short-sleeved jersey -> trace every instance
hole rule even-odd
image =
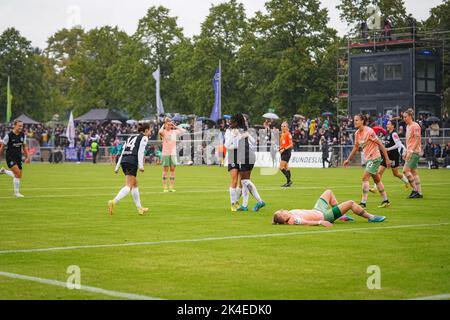
[[[302,210],[296,209],[294,210],[290,210],[289,212],[290,216],[287,222],[287,224],[294,225],[304,224],[305,221],[318,221],[325,220],[324,217],[323,213],[317,210]]]
[[[373,160],[381,157],[380,151],[376,142],[378,138],[373,129],[365,125],[362,130],[358,129],[355,133],[355,140],[359,145],[362,149],[364,156],[366,160]]]
[[[21,159],[22,155],[22,149],[23,145],[25,142],[25,136],[23,132],[17,135],[12,131],[5,135],[5,136],[3,140],[3,144],[6,146],[6,150],[5,157],[9,159]]]
[[[280,147],[281,149],[285,149],[289,147],[288,146],[292,144],[292,136],[290,132],[283,132],[285,133],[281,133],[280,140]]]
[[[134,135],[129,137],[124,145],[123,155],[122,159],[122,163],[129,163],[138,166],[138,158],[139,150],[141,143],[141,142],[144,137],[143,133],[138,135]]]
[[[406,147],[408,152],[420,153],[422,147],[421,144],[421,128],[419,124],[415,122],[412,122],[411,124],[407,126],[406,131]],[[413,149],[414,144],[418,141],[417,148]]]

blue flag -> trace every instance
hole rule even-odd
[[[215,99],[214,104],[210,117],[212,120],[217,121],[221,116],[221,103],[220,90],[221,72],[220,68],[217,68],[213,78],[212,81],[213,89],[214,87]]]

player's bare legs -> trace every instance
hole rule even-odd
[[[247,171],[241,171],[240,173],[240,177],[242,184],[242,190],[243,204],[236,210],[241,211],[247,211],[248,209],[248,199],[250,194],[254,197],[257,202],[254,208],[253,207],[253,211],[259,211],[259,209],[265,206],[265,204],[258,192],[256,185],[250,180],[251,174],[251,170]]]
[[[332,190],[329,189],[325,191],[324,192],[320,197],[320,198],[324,199],[327,203],[333,207],[339,204]],[[347,215],[345,215],[345,212],[342,212],[342,217],[339,218],[339,220],[346,221],[354,221],[354,219]]]
[[[238,204],[240,194],[238,198],[237,188],[238,184],[239,171],[237,169],[233,169],[229,171],[230,177],[230,184],[229,191],[230,197],[231,211],[235,212],[239,206],[239,202]]]
[[[171,166],[169,167],[170,173],[170,185],[169,189],[171,192],[175,192],[174,186],[175,176],[175,166]]]
[[[167,183],[167,176],[170,168],[169,166],[165,166],[163,167],[162,180],[162,184],[164,192],[168,192]]]
[[[368,172],[366,170],[363,174],[362,181],[362,198],[360,204],[363,208],[364,206],[365,208],[367,200],[369,191],[370,184],[369,186],[369,180],[371,176],[372,175]]]
[[[114,199],[108,202],[108,211],[111,216],[115,207],[117,203],[125,197],[131,192],[132,196],[137,208],[138,212],[142,215],[149,210],[147,208],[143,208],[141,204],[138,186],[138,182],[136,177],[131,175],[127,175],[125,181],[125,185],[119,192]]]
[[[380,178],[381,179],[384,173],[386,168],[385,167],[380,165],[380,166],[377,172]],[[374,182],[373,186],[374,187],[369,189],[370,192],[374,193],[378,192],[377,186],[375,182]]]
[[[382,208],[385,208],[390,206],[390,203],[388,199],[387,193],[385,192],[384,185],[381,180],[380,176],[378,173],[374,175],[372,175],[372,178],[377,187],[379,193],[383,200],[380,206],[378,207]]]
[[[337,200],[334,194],[331,190],[327,189],[327,190],[323,192],[323,194],[319,197],[325,200],[329,205],[334,206],[338,204]]]
[[[19,192],[20,184],[20,180],[22,176],[22,170],[16,165],[15,165],[10,169],[12,170],[7,170],[3,168],[0,169],[0,174],[5,174],[13,178],[13,182],[14,192],[15,197],[20,198],[25,197]]]
[[[416,169],[412,169],[414,170],[411,170],[414,180],[416,186],[417,192],[420,195],[422,195],[421,183],[419,175]]]
[[[15,178],[13,178],[14,193],[17,198],[21,198],[25,197],[19,192],[20,187],[20,183],[22,176],[22,170],[16,165],[11,168],[15,176]]]
[[[401,179],[405,186],[405,190],[409,188],[409,182],[406,176],[399,172],[398,167],[394,167],[396,168],[391,168],[393,176],[399,178],[397,179]],[[386,169],[386,167],[382,166],[380,166],[378,172],[381,180],[382,178],[382,177]],[[372,187],[369,191],[373,193],[376,193],[378,190],[376,185],[374,182],[373,189]]]
[[[408,180],[410,185],[413,190],[413,191],[417,192],[417,188],[414,176],[411,169],[410,168],[406,166],[406,163],[403,169],[403,173],[406,177]]]

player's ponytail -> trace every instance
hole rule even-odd
[[[247,129],[247,128],[244,117],[242,113],[238,113],[234,115],[233,115],[232,119],[237,122],[237,126],[239,129],[243,129],[245,132]]]
[[[236,122],[238,130],[239,129],[244,129],[245,131],[247,130],[247,126],[245,124],[245,120],[243,115],[241,114],[243,113],[237,113],[230,117],[233,122]]]

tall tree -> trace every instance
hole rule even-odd
[[[247,94],[254,109],[255,114],[260,115],[273,106],[280,115],[290,117],[298,111],[308,111],[312,113],[329,107],[332,84],[329,80],[329,72],[323,72],[330,69],[330,59],[325,59],[327,51],[332,42],[336,32],[327,27],[328,13],[326,9],[321,9],[319,1],[315,0],[273,0],[266,3],[267,14],[258,12],[251,22],[253,32],[244,47],[240,59],[244,62],[243,82],[247,83]],[[326,83],[326,87],[318,87],[314,85],[321,82]]]
[[[61,29],[47,39],[47,46],[44,50],[43,55],[43,60],[47,82],[49,86],[49,99],[47,102],[46,110],[52,113],[57,113],[64,114],[69,109],[73,108],[73,103],[69,96],[70,88],[75,80],[67,75],[67,67],[72,63],[75,56],[80,52],[85,34],[84,30],[80,27],[76,27],[71,29]]]
[[[0,36],[0,119],[5,119],[6,103],[6,88],[8,75],[10,76],[13,99],[12,104],[12,114],[14,118],[24,112],[35,118],[42,119],[44,102],[46,94],[44,79],[44,69],[39,57],[40,51],[31,47],[31,42],[21,35],[19,31],[13,28],[7,28]]]
[[[153,82],[151,73],[160,65],[161,75],[161,93],[167,112],[173,111],[178,89],[175,85],[173,81],[167,81],[171,76],[173,69],[172,62],[174,58],[176,47],[184,40],[183,29],[177,25],[177,17],[170,16],[170,10],[162,6],[151,6],[148,10],[145,16],[139,20],[137,31],[136,31],[132,38],[143,45],[144,49],[143,55],[141,60],[149,67],[149,72],[147,76]],[[153,97],[152,101],[156,101]]]
[[[442,4],[435,7],[430,10],[430,17],[424,22],[424,26],[429,30],[444,31],[450,31],[450,2],[445,0]],[[444,108],[443,113],[450,113],[450,53],[450,39],[448,35],[442,34],[443,41],[442,42],[444,55],[443,56],[444,70],[446,71],[443,75],[443,102]]]
[[[388,18],[396,29],[407,26],[407,17],[404,0],[341,0],[339,5],[335,7],[340,10],[340,19],[346,22],[354,31],[358,29],[359,25],[362,21],[367,21],[370,19],[380,18],[379,23],[381,28],[383,28],[383,18]],[[380,12],[374,12],[372,8],[378,8]]]
[[[131,117],[138,120],[143,118],[151,113],[155,113],[155,108],[150,108],[154,103],[155,88],[152,76],[153,71],[150,66],[145,63],[143,59],[145,55],[146,49],[141,43],[131,40],[122,48],[115,64],[110,67],[108,71],[108,79],[113,90],[112,95],[113,99],[117,102],[117,106],[124,111]]]
[[[247,107],[247,102],[243,98],[240,82],[241,71],[238,59],[238,53],[243,45],[248,29],[248,25],[244,6],[235,0],[231,0],[220,4],[211,6],[209,13],[202,24],[200,35],[194,37],[192,42],[185,42],[178,50],[179,55],[175,59],[176,63],[174,73],[177,84],[183,88],[185,97],[189,97],[189,103],[196,113],[209,116],[213,105],[214,98],[212,84],[212,77],[221,59],[222,65],[222,113],[232,113]]]
[[[437,29],[442,31],[446,31],[450,30],[450,2],[444,0],[442,4],[435,7],[430,10],[430,16],[425,22],[425,26],[430,29]]]
[[[111,81],[110,74],[110,69],[117,63],[121,56],[123,51],[131,41],[130,38],[125,32],[119,31],[117,27],[104,26],[106,27],[96,28],[91,30],[86,34],[79,50],[72,59],[66,70],[67,76],[74,80],[70,87],[69,96],[78,115],[92,108],[99,108],[105,107],[115,109],[125,109],[124,101],[117,98],[114,85],[116,82]]]

